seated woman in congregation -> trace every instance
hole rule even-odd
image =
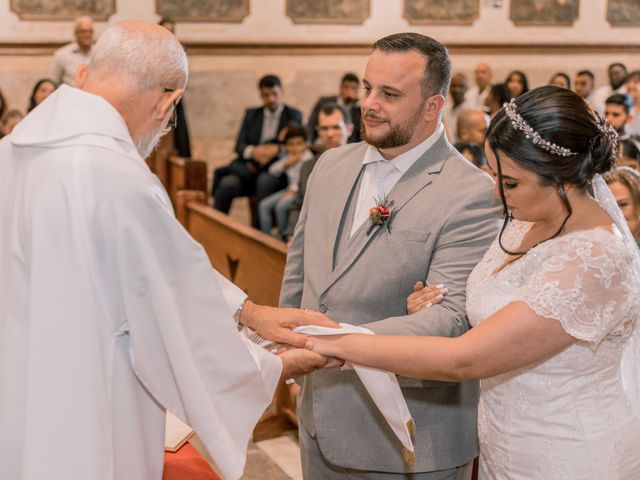
[[[640,172],[629,167],[624,166],[617,168],[605,176],[606,182],[613,194],[618,206],[623,214],[632,235],[640,248]]]
[[[47,78],[44,78],[37,81],[33,88],[29,101],[29,105],[27,111],[30,112],[41,103],[52,93],[56,90],[57,84],[53,81]]]
[[[640,172],[640,145],[637,140],[629,137],[628,139],[620,140],[618,146],[618,155],[617,166],[626,166]]]
[[[414,377],[445,381],[483,378],[478,413],[481,479],[555,479],[632,480],[640,478],[640,419],[632,409],[639,399],[624,393],[621,364],[623,347],[637,339],[640,310],[640,255],[622,215],[602,176],[612,168],[615,159],[616,135],[609,125],[572,91],[547,85],[514,99],[493,118],[487,134],[486,149],[489,166],[496,180],[496,195],[502,199],[506,216],[502,231],[467,280],[467,315],[473,328],[458,338],[357,335],[333,335],[310,338],[306,347],[329,356]],[[446,286],[429,286],[424,292],[433,299],[421,305],[418,298],[421,285],[417,284],[408,309],[425,308],[446,293]]]

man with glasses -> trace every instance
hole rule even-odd
[[[94,27],[92,17],[83,16],[76,19],[74,25],[74,29],[75,41],[57,50],[54,55],[52,69],[49,77],[59,85],[64,84],[75,86],[75,75],[79,66],[83,64],[88,64],[93,51],[94,35]]]
[[[298,310],[256,306],[245,294],[213,269],[204,249],[177,222],[165,190],[143,161],[174,122],[175,106],[186,86],[188,73],[187,55],[175,37],[161,26],[132,20],[110,27],[97,42],[91,61],[77,70],[77,89],[63,84],[10,135],[0,141],[0,407],[0,480],[58,478],[71,480],[162,479],[165,408],[194,428],[225,479],[241,477],[249,435],[271,400],[278,381],[326,365],[326,358],[305,350],[288,350],[278,357],[249,341],[248,326],[269,340],[303,347],[307,338],[290,331],[297,325],[312,323],[332,325],[323,315]]]

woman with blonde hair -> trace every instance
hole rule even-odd
[[[619,207],[624,216],[630,231],[640,248],[640,173],[630,167],[625,166],[617,168],[605,176],[606,182],[612,192]]]

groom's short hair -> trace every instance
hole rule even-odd
[[[390,35],[376,41],[373,46],[373,51],[378,50],[388,54],[405,53],[405,52],[414,51],[422,55],[426,58],[426,69],[422,84],[422,92],[425,99],[430,96],[439,93],[446,98],[451,78],[451,62],[446,47],[431,37],[411,32]]]

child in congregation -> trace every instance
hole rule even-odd
[[[308,148],[306,130],[299,124],[288,128],[284,138],[284,144],[285,154],[270,166],[269,173],[275,176],[286,174],[288,181],[288,187],[269,196],[259,203],[258,208],[260,230],[270,235],[273,227],[273,218],[275,214],[278,237],[282,238],[287,225],[289,208],[294,199],[297,190],[301,167],[304,162],[313,158],[313,154]]]

